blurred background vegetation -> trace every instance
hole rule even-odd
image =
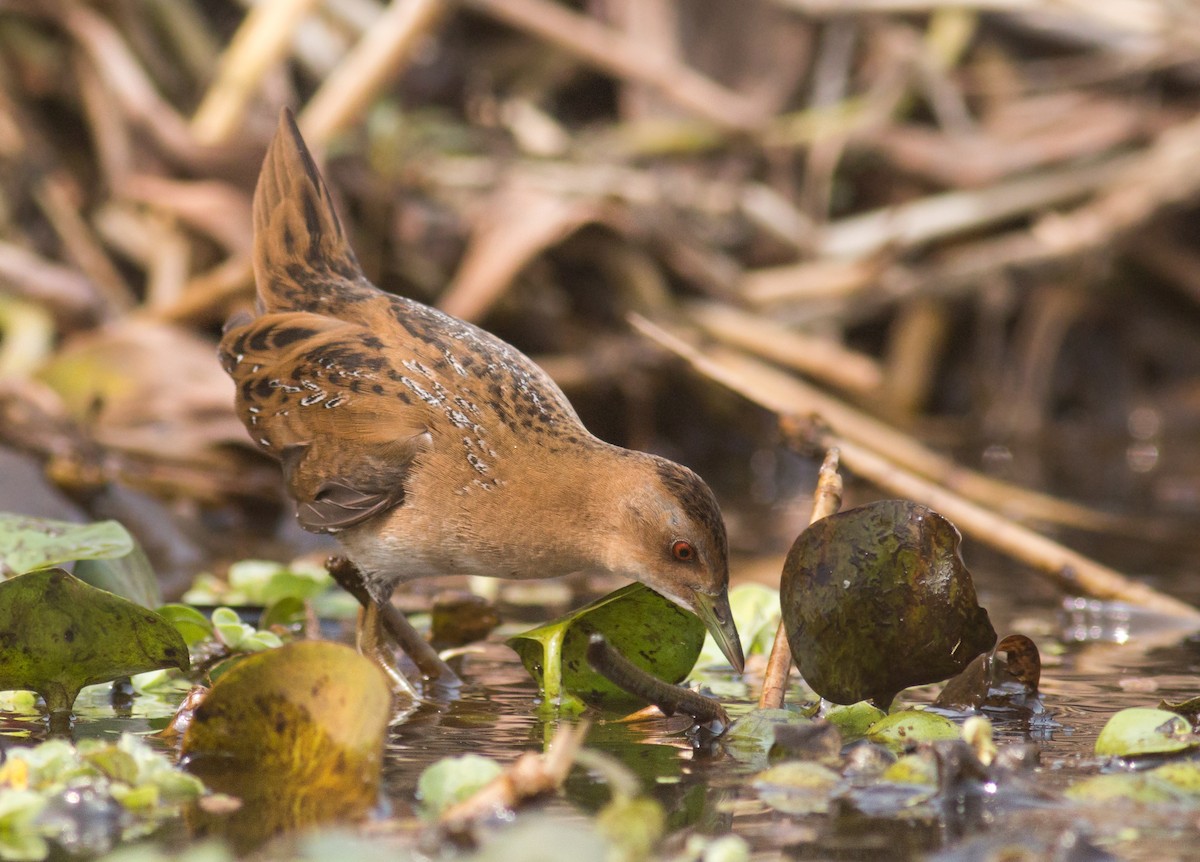
[[[817,452],[825,445],[830,403],[948,455],[979,474],[1088,503],[1086,518],[1022,505],[998,484],[977,501],[1041,525],[1054,522],[1121,539],[1140,570],[1165,570],[1196,551],[1191,534],[1200,507],[1200,248],[1195,231],[1200,162],[1200,10],[1167,0],[926,2],[895,0],[393,0],[225,0],[0,0],[0,510],[73,518],[118,517],[139,535],[175,594],[212,561],[297,552],[315,543],[291,524],[275,464],[257,453],[232,411],[232,387],[214,358],[223,319],[252,301],[250,201],[258,166],[282,106],[291,106],[318,153],[366,273],[383,288],[427,301],[497,332],[545,365],[599,436],[676,457],[711,479],[727,513],[735,552],[781,554],[805,522]],[[712,355],[752,357],[809,383],[832,401],[788,407],[806,426],[782,447],[776,414],[697,374],[629,323],[633,313]],[[895,447],[868,429],[861,436],[886,458]]]

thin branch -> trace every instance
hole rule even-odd
[[[792,655],[788,641],[784,620],[780,619],[765,672],[763,687],[758,705],[761,710],[783,707],[792,661]],[[816,486],[810,524],[814,523],[839,511],[842,500],[842,480],[838,469],[840,454],[838,449],[832,448],[827,451],[819,472]]]

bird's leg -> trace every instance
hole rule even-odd
[[[394,656],[388,654],[379,616],[379,605],[372,600],[360,612],[357,634],[357,646],[360,653],[374,661],[388,678],[395,692],[404,693],[416,701],[421,697],[407,676],[395,665]]]
[[[346,558],[336,557],[327,561],[327,568],[334,580],[356,598],[367,611],[367,619],[364,624],[373,626],[376,632],[367,634],[377,650],[381,641],[383,632],[413,660],[425,678],[442,688],[454,688],[460,684],[459,678],[401,612],[389,603],[380,602],[372,595],[358,566]]]

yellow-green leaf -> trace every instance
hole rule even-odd
[[[145,671],[168,667],[187,668],[189,663],[188,647],[173,626],[155,613],[132,602],[86,584],[61,569],[47,569],[21,575],[0,583],[0,690],[36,690],[44,699],[51,714],[69,711],[81,687]]]

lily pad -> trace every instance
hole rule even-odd
[[[846,741],[853,741],[865,737],[871,727],[886,716],[885,712],[877,707],[864,701],[848,705],[837,705],[829,708],[825,715],[826,720],[838,727]]]
[[[592,669],[586,658],[589,639],[593,633],[602,634],[610,644],[637,666],[659,678],[675,684],[684,679],[696,663],[705,635],[705,625],[695,616],[641,584],[635,583],[614,592],[578,610],[509,639],[507,644],[517,652],[526,668],[541,687],[546,704],[570,705],[574,697],[595,705],[630,704],[638,701]]]
[[[972,659],[995,644],[996,636],[986,611],[978,605],[973,583],[960,555],[960,534],[950,522],[930,509],[910,501],[894,500],[875,503],[820,519],[799,535],[785,562],[781,584],[781,606],[791,649],[805,681],[823,698],[844,705],[867,699],[886,709],[899,691],[910,686],[941,681],[961,671]]]
[[[1110,718],[1098,736],[1095,745],[1095,754],[1102,756],[1134,757],[1143,755],[1166,754],[1187,750],[1200,745],[1200,737],[1194,733],[1188,721],[1178,714],[1164,710],[1144,708],[1130,708],[1119,711]]]
[[[82,687],[141,672],[169,667],[188,668],[189,654],[183,639],[169,622],[149,610],[120,597],[88,585],[60,569],[46,569],[21,575],[0,583],[0,690],[20,689],[38,691],[52,714],[68,712]]]
[[[78,561],[74,576],[94,586],[152,608],[161,603],[161,595],[155,574],[144,553],[126,529],[115,520],[83,524],[0,512],[0,578]]]
[[[255,847],[273,834],[303,826],[362,818],[376,802],[380,780],[384,740],[391,711],[391,695],[387,681],[377,666],[347,646],[328,642],[301,641],[241,659],[221,677],[195,711],[183,739],[182,751],[186,767],[213,789],[240,797],[244,806],[228,817],[197,812],[195,826],[202,832],[222,833],[240,849]]]

